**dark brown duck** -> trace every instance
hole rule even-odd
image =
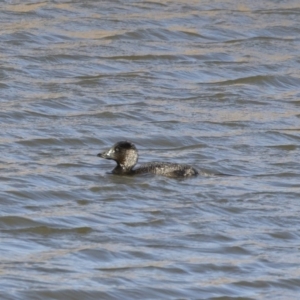
[[[164,162],[153,162],[144,164],[134,169],[135,165],[137,164],[138,158],[138,152],[134,144],[128,141],[119,141],[108,150],[104,152],[97,155],[99,157],[116,161],[117,165],[112,172],[113,174],[124,175],[131,175],[151,173],[153,174],[166,176],[169,177],[176,177],[180,178],[185,177],[195,176],[199,174],[197,170],[192,167],[188,165]]]

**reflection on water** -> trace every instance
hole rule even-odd
[[[297,1],[273,2],[196,1],[127,2],[114,1],[61,3],[5,1],[0,12],[1,33],[0,37],[1,143],[0,219],[1,241],[1,299],[170,299],[239,298],[248,299],[293,299],[299,292],[299,164],[299,55],[300,8]],[[95,155],[117,141],[124,139],[133,140],[139,149],[141,163],[152,161],[169,161],[194,165],[203,173],[199,177],[182,181],[154,176],[120,177],[105,173],[113,168],[112,162],[98,159]],[[234,176],[214,176],[215,173],[226,173]]]

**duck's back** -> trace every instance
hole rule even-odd
[[[133,170],[135,174],[144,174],[149,173],[171,177],[186,177],[195,176],[199,174],[197,170],[192,167],[188,165],[171,163],[151,162],[153,163],[147,163],[142,165],[134,170]]]

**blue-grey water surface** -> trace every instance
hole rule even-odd
[[[300,291],[300,34],[300,5],[298,0],[282,1],[219,1],[215,0],[137,1],[113,0],[101,1],[34,1],[8,0],[0,2],[0,139],[0,167],[0,299],[79,299],[298,299]],[[115,163],[95,157],[97,153],[124,139],[132,140],[139,148],[140,162],[157,161],[178,162],[197,166],[200,176],[185,181],[156,176],[125,177],[109,174]],[[223,173],[234,176],[213,175]]]

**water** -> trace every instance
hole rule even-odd
[[[300,218],[299,189],[300,95],[299,59],[300,7],[298,1],[177,1],[47,1],[2,1],[0,16],[1,33],[0,102],[1,142],[0,237],[0,299],[252,299],[297,299],[300,291],[299,269],[300,265]],[[202,175],[195,178],[181,181],[162,177],[145,176],[130,178],[107,174],[114,166],[113,162],[99,159],[96,154],[122,139],[133,140],[139,149],[140,162],[157,161],[180,162],[197,166]],[[226,173],[234,176],[214,176],[215,173]]]

